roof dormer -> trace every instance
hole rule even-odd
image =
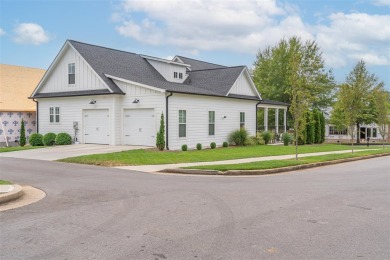
[[[154,57],[144,55],[140,55],[140,56],[148,61],[166,80],[170,82],[183,83],[186,79],[188,76],[187,71],[187,67],[190,67],[190,65],[175,61],[162,59]]]

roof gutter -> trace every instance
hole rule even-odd
[[[166,149],[169,150],[169,123],[168,118],[169,120],[168,111],[168,98],[172,96],[173,94],[171,91],[170,93],[167,97],[166,95]]]
[[[36,104],[36,130],[38,134],[39,132],[39,104],[37,100],[33,99],[32,99]]]

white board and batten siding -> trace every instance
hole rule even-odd
[[[186,74],[186,68],[187,67],[178,65],[172,64],[166,64],[168,63],[152,60],[147,60],[166,80],[172,82],[183,83],[186,78],[189,74]],[[174,78],[174,72],[181,73],[182,73],[183,77],[182,79],[176,78]]]
[[[197,143],[201,143],[204,148],[209,147],[211,142],[215,142],[218,146],[222,146],[223,142],[228,140],[228,136],[231,132],[240,128],[240,112],[245,112],[245,127],[248,131],[250,135],[255,135],[256,131],[256,101],[218,97],[194,95],[187,95],[174,93],[169,99],[169,148],[172,150],[179,150],[183,144],[187,144],[189,149],[195,149]],[[179,137],[179,110],[186,110],[186,137]],[[215,136],[209,136],[209,111],[215,111]]]
[[[233,85],[229,92],[230,94],[234,94],[250,96],[257,96],[257,94],[251,84],[251,79],[247,78],[249,77],[245,70],[244,70]]]
[[[66,46],[63,55],[56,65],[53,67],[51,72],[46,79],[43,86],[39,91],[41,93],[62,92],[87,90],[107,89],[103,82],[89,66],[79,54],[74,51],[70,46]],[[75,63],[75,84],[68,84],[68,64]]]

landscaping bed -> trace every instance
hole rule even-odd
[[[144,165],[171,164],[175,163],[198,162],[204,162],[259,157],[295,154],[295,147],[293,146],[256,145],[254,146],[247,146],[210,149],[185,151],[166,151],[162,152],[155,149],[148,149],[134,150],[112,153],[91,155],[68,158],[59,160],[59,161],[64,162],[85,164],[107,166]],[[347,150],[351,149],[349,146],[329,144],[322,144],[320,145],[307,145],[299,147],[299,153],[309,153]],[[366,147],[360,147],[356,149],[366,149]]]

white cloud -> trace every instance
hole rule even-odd
[[[390,6],[390,0],[376,0],[372,1],[374,5],[381,6]]]
[[[14,31],[15,35],[14,40],[16,43],[25,44],[30,44],[39,45],[47,42],[51,39],[50,38],[48,34],[39,24],[31,23],[21,23],[16,26],[16,27]]]
[[[349,62],[364,58],[367,63],[373,65],[383,65],[390,64],[389,50],[390,40],[390,28],[385,24],[390,24],[390,15],[371,15],[363,13],[334,13],[326,17],[322,17],[318,24],[308,24],[303,21],[297,7],[291,4],[277,2],[273,0],[243,0],[239,1],[203,0],[189,0],[184,2],[179,0],[139,1],[125,0],[122,7],[124,11],[120,14],[117,12],[112,15],[117,23],[116,29],[119,34],[125,37],[134,39],[140,42],[152,45],[169,45],[178,47],[188,52],[196,54],[204,50],[228,50],[236,52],[255,54],[258,50],[270,45],[274,45],[282,39],[295,35],[300,36],[302,40],[316,40],[322,49],[328,65],[337,67],[344,66]],[[377,0],[383,4],[386,0]]]
[[[0,36],[2,36],[6,34],[6,33],[1,27],[0,29]]]

